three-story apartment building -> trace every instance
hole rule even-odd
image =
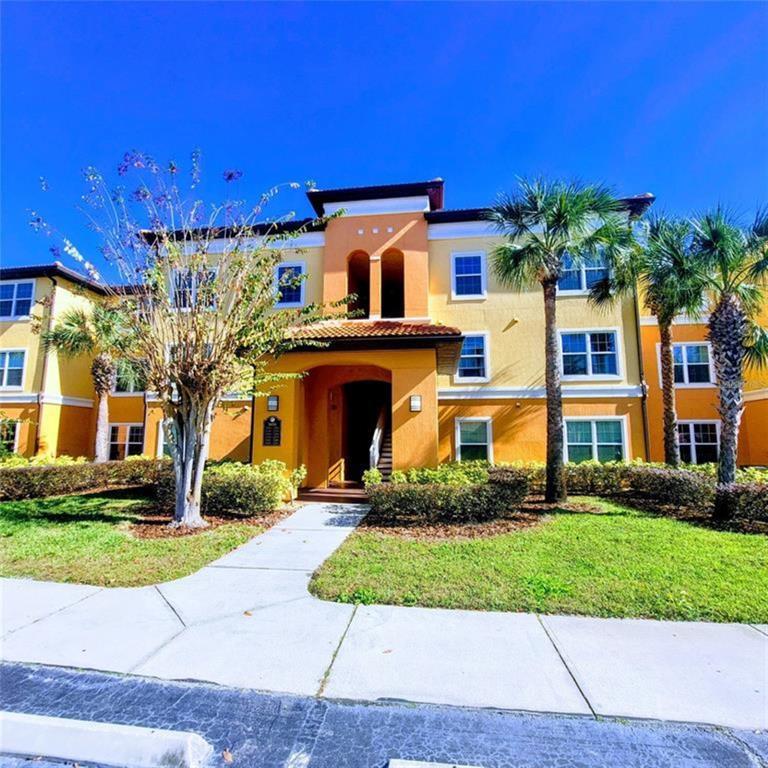
[[[358,481],[366,467],[399,468],[481,458],[498,461],[545,459],[544,322],[540,288],[516,293],[499,285],[488,262],[491,249],[499,240],[480,209],[453,210],[444,208],[444,182],[436,181],[369,187],[308,191],[308,199],[318,215],[343,214],[287,243],[283,261],[276,271],[276,283],[288,270],[307,276],[300,286],[281,291],[281,306],[296,307],[310,302],[329,303],[356,294],[355,319],[332,320],[301,330],[302,338],[323,341],[323,347],[299,347],[274,362],[276,369],[304,374],[281,385],[268,397],[226,399],[217,413],[212,433],[211,457],[257,462],[271,458],[308,468],[307,486],[322,487]],[[572,461],[661,458],[662,442],[656,343],[659,331],[634,299],[627,298],[604,310],[588,303],[588,288],[605,274],[605,265],[596,260],[567,271],[559,285],[558,312],[567,458]],[[716,387],[704,379],[704,350],[682,346],[679,351],[681,446],[691,462],[716,459],[718,431],[702,426],[715,421]],[[151,396],[119,381],[110,403],[112,455],[117,458],[132,454],[162,455],[161,413]],[[764,385],[751,387],[739,455],[742,463],[768,463],[760,430],[768,427]],[[93,416],[80,418],[78,438],[52,440],[45,435],[45,411],[34,440],[28,426],[16,445],[23,454],[37,451],[89,453]],[[40,355],[35,341],[25,341],[22,316],[12,319],[0,342],[4,353],[25,347],[30,360]],[[49,395],[39,374],[25,373],[23,392],[43,402]],[[58,384],[71,377],[87,389],[87,361],[70,373],[60,360]],[[639,215],[654,201],[651,194],[624,199],[628,215]],[[703,326],[681,325],[675,328],[676,340],[703,340]],[[0,390],[0,407],[8,414],[12,401],[6,388]],[[13,284],[20,270],[2,270],[3,285]],[[98,294],[97,287],[80,284],[80,289]]]

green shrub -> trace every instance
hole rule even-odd
[[[710,507],[714,501],[715,483],[714,478],[704,473],[683,469],[662,468],[654,466],[645,466],[638,464],[628,464],[627,469],[627,483],[630,491],[655,501],[680,507],[689,507],[702,509]]]
[[[726,504],[730,517],[734,519],[768,522],[768,483],[739,483],[731,486],[725,493],[727,499]]]
[[[363,471],[362,479],[364,486],[367,489],[372,486],[377,485],[383,482],[383,476],[380,470],[376,468],[371,468]]]
[[[483,483],[488,480],[488,470],[491,465],[486,461],[469,461],[444,463],[435,468],[422,467],[405,470],[395,470],[391,477],[391,483],[436,484],[465,485]]]
[[[245,464],[236,462],[222,462],[209,465],[204,471],[202,490],[202,514],[252,516],[273,510],[285,499],[290,498],[291,488],[286,466],[282,461],[268,460],[258,465]],[[171,514],[175,503],[175,479],[172,472],[162,478],[157,489],[157,507]]]
[[[484,521],[502,517],[518,509],[527,494],[529,487],[527,478],[522,474],[514,478],[499,475],[483,483],[472,484],[430,483],[395,483],[371,485],[367,490],[373,519],[394,524],[449,522],[463,523]]]
[[[142,459],[96,463],[62,457],[54,462],[40,465],[30,462],[20,465],[3,465],[0,469],[0,500],[20,500],[120,487],[154,487],[162,474],[170,474],[170,464],[169,460]]]

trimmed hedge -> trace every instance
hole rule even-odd
[[[372,517],[395,524],[411,522],[422,523],[451,522],[480,522],[503,517],[519,508],[530,488],[528,480],[524,473],[506,474],[500,472],[484,483],[458,485],[447,483],[402,483],[378,484],[367,487]]]
[[[732,485],[724,491],[727,507],[733,519],[768,522],[768,483],[745,483]]]
[[[153,487],[162,476],[171,473],[169,460],[143,459],[131,460],[96,463],[75,460],[44,465],[32,464],[4,467],[0,468],[0,501],[22,500],[119,487]]]
[[[257,465],[226,462],[207,466],[204,472],[202,492],[202,514],[251,516],[272,511],[291,495],[291,487],[284,462],[269,460]],[[175,477],[170,471],[160,479],[157,488],[158,507],[171,513],[175,502]]]

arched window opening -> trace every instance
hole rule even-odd
[[[347,276],[348,294],[353,294],[357,297],[349,303],[349,310],[356,312],[355,317],[369,317],[370,299],[370,270],[368,253],[356,252],[350,255],[348,259],[348,272]]]
[[[381,266],[382,274],[382,318],[404,318],[404,258],[402,253],[398,251],[390,251],[383,254]]]

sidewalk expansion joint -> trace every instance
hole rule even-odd
[[[322,677],[316,696],[321,697],[323,694],[331,673],[332,668],[343,643],[349,631],[350,627],[358,609],[359,605],[355,605],[345,628],[333,653],[329,664]]]
[[[16,632],[34,625],[60,613],[104,591],[105,587],[98,587],[95,591],[42,616],[28,623],[2,634],[2,637],[7,637]]]
[[[595,719],[600,719],[597,713],[594,709],[586,694],[556,643],[549,630],[539,614],[535,614],[536,618],[550,642],[583,699]]]
[[[161,598],[181,624],[186,629],[187,625],[180,615],[176,609],[163,593],[159,586],[160,585],[155,585],[155,589]]]

